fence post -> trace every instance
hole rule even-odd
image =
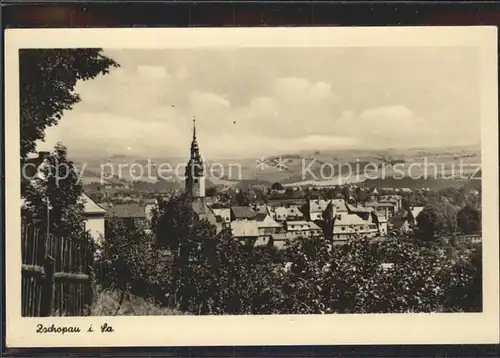
[[[89,297],[88,308],[90,309],[93,305],[96,293],[96,289],[95,272],[93,267],[89,265],[88,267],[89,283]]]
[[[44,263],[45,278],[43,281],[41,302],[40,313],[40,317],[47,317],[52,315],[54,310],[55,282],[55,259],[50,256],[47,256]]]

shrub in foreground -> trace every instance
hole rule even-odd
[[[156,302],[150,299],[129,295],[120,303],[121,292],[109,290],[104,290],[99,292],[94,303],[91,308],[91,316],[111,316],[118,315],[141,316],[175,315],[181,315],[181,312],[166,307],[162,307]]]

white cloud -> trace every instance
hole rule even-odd
[[[189,72],[188,71],[185,67],[181,67],[177,73],[176,72],[176,77],[180,80],[185,80],[189,78],[190,76]]]
[[[100,76],[92,81],[79,82],[76,87],[75,91],[80,94],[82,101],[76,105],[73,111],[80,112],[100,112],[123,116],[129,116],[138,120],[150,120],[150,113],[168,110],[166,100],[167,93],[166,86],[169,82],[168,76],[162,75],[163,71],[158,68],[141,66],[137,70],[124,68],[112,69],[108,75]]]
[[[402,105],[395,105],[389,106],[376,108],[364,111],[361,115],[361,117],[367,120],[378,120],[382,118],[386,118],[393,121],[404,121],[411,120],[414,116],[412,112],[406,106]]]
[[[336,102],[337,98],[332,91],[331,84],[323,82],[311,83],[307,79],[301,78],[287,77],[289,78],[280,78],[275,81],[273,90],[273,94],[277,100],[284,104],[288,105],[297,106],[315,104],[321,103],[327,101]]]
[[[75,106],[75,110],[67,113],[56,130],[50,131],[46,141],[51,144],[59,140],[69,143],[72,150],[82,152],[89,148],[104,148],[109,152],[122,152],[131,146],[137,154],[152,155],[184,155],[189,145],[193,116],[197,118],[198,135],[203,152],[209,156],[248,156],[301,150],[337,148],[341,146],[358,146],[360,139],[368,143],[382,139],[394,142],[401,138],[416,137],[422,133],[420,120],[406,106],[398,105],[368,109],[357,115],[351,111],[345,111],[337,121],[332,111],[339,106],[337,95],[333,93],[330,85],[323,82],[314,83],[300,78],[278,78],[270,85],[271,91],[265,96],[252,98],[246,105],[233,107],[228,99],[216,93],[194,90],[184,93],[185,97],[180,99],[184,106],[165,104],[164,89],[175,86],[176,80],[168,76],[159,75],[163,71],[150,67],[142,67],[134,74],[126,70],[115,71],[112,76],[102,78],[100,84],[104,89],[99,97],[88,87],[79,87],[84,103]],[[85,110],[100,107],[104,105],[104,110],[100,112]],[[88,139],[82,140],[82,133]]]
[[[251,99],[247,105],[237,109],[234,114],[234,118],[236,118],[245,132],[257,132],[261,135],[298,139],[308,135],[323,134],[327,132],[333,134],[333,112],[338,106],[338,96],[332,92],[331,85],[323,82],[314,83],[302,78],[277,78],[270,86],[271,90],[267,96],[262,96]]]
[[[418,124],[419,120],[413,112],[403,105],[392,105],[394,106],[389,106],[370,109],[362,112],[359,117],[355,122],[358,128],[363,128],[366,130],[366,134],[383,138],[390,138],[396,135],[407,135],[419,130]]]
[[[229,109],[231,106],[230,102],[226,99],[219,95],[209,92],[193,91],[190,95],[189,99],[195,113],[201,112],[202,113],[206,110],[210,110]]]
[[[337,123],[340,132],[348,135],[355,136],[362,139],[365,143],[376,146],[385,145],[393,146],[408,145],[417,145],[425,141],[437,139],[438,133],[433,125],[427,120],[420,117],[404,105],[398,105],[379,107],[366,110],[357,115],[352,111],[344,111]]]
[[[171,123],[165,122],[142,122],[130,117],[116,116],[100,113],[88,113],[83,115],[77,114],[69,116],[61,121],[59,125],[48,132],[46,142],[40,145],[39,149],[50,149],[57,141],[63,141],[71,152],[80,154],[88,152],[95,153],[102,151],[111,154],[124,153],[130,147],[139,155],[151,155],[153,150],[158,153],[164,152],[168,155],[177,146],[189,142],[191,135],[188,130],[183,130]]]
[[[124,153],[131,146],[132,151],[146,155],[187,155],[193,116],[197,118],[198,135],[202,152],[207,157],[286,153],[307,149],[325,149],[343,146],[389,146],[437,143],[445,138],[450,141],[479,136],[477,101],[472,74],[466,71],[472,62],[463,57],[447,66],[431,66],[442,58],[442,52],[425,54],[426,61],[420,61],[418,52],[398,56],[396,52],[381,57],[364,55],[357,50],[351,57],[350,51],[327,58],[309,55],[295,58],[273,56],[273,62],[253,63],[270,59],[263,51],[260,56],[245,55],[244,51],[234,51],[234,58],[228,54],[186,52],[174,62],[176,51],[160,55],[121,51],[117,56],[121,67],[95,79],[77,84],[76,91],[83,101],[65,114],[59,125],[48,129],[46,148],[60,141],[79,154],[102,149]],[[464,85],[459,74],[464,73]]]
[[[166,77],[167,73],[164,67],[156,66],[138,66],[137,71],[137,72],[140,76],[144,76],[149,77],[153,79],[161,79]]]

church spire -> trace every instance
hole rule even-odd
[[[196,141],[196,119],[193,115],[193,141]]]
[[[191,158],[198,159],[200,155],[199,154],[199,147],[197,142],[196,133],[196,120],[194,116],[193,118],[193,136],[191,146]]]

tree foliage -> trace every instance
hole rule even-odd
[[[234,203],[235,204],[239,206],[248,206],[250,203],[250,201],[248,193],[244,191],[240,190],[237,194],[236,192]]]
[[[467,234],[478,233],[481,229],[481,216],[480,211],[476,209],[469,205],[467,205],[457,213],[457,224],[461,231]]]
[[[219,315],[228,314],[297,314],[364,313],[446,312],[482,311],[482,291],[481,246],[460,248],[452,261],[447,250],[435,245],[422,245],[407,238],[394,237],[374,242],[367,239],[355,238],[342,245],[334,245],[321,238],[299,238],[288,242],[280,252],[268,247],[258,247],[233,238],[229,229],[216,233],[208,222],[194,218],[188,197],[182,196],[169,199],[160,209],[153,224],[162,228],[154,233],[167,247],[180,252],[167,264],[162,264],[151,243],[146,233],[135,231],[128,232],[121,226],[116,227],[103,251],[108,251],[104,256],[112,259],[108,264],[109,282],[129,282],[128,290],[137,294],[140,288],[163,305],[186,313]]]
[[[26,203],[22,211],[23,217],[31,222],[38,222],[41,228],[46,229],[48,217],[50,233],[60,236],[69,237],[81,237],[85,230],[83,225],[84,219],[84,204],[82,200],[83,186],[74,167],[73,162],[68,159],[67,150],[62,144],[57,144],[53,152],[48,155],[38,169],[38,173],[31,178],[22,178],[23,186],[23,197]],[[50,206],[49,214],[47,217],[47,211]]]
[[[428,204],[419,214],[416,219],[417,223],[418,234],[422,237],[428,239],[433,239],[441,235],[448,235],[456,232],[457,228],[457,209],[451,204],[447,202],[436,203]]]
[[[215,229],[206,219],[200,219],[193,209],[189,196],[183,194],[181,195],[172,197],[166,201],[160,200],[157,209],[153,211],[152,224],[152,229],[155,234],[158,247],[175,251],[179,250],[181,243],[191,243],[196,245],[208,237],[215,236]]]
[[[365,191],[358,187],[355,191],[355,197],[354,197],[357,202],[363,203],[368,201],[369,200],[369,196],[368,195]]]
[[[219,234],[205,241],[195,257],[190,260],[184,260],[176,276],[167,271],[162,276],[177,281],[163,284],[164,298],[173,294],[176,298],[174,308],[169,300],[163,299],[163,304],[190,314],[315,314],[338,313],[383,313],[480,311],[482,306],[480,265],[472,264],[471,255],[461,255],[456,262],[448,260],[445,250],[430,250],[396,238],[375,244],[363,239],[355,239],[342,246],[332,246],[323,239],[299,239],[288,243],[283,253],[283,259],[278,261],[269,248],[259,248],[232,239],[227,231]],[[150,281],[143,285],[151,285]]]
[[[46,128],[57,124],[65,110],[69,110],[80,101],[80,96],[73,91],[78,80],[87,80],[92,79],[99,75],[108,73],[110,67],[117,67],[118,63],[103,55],[101,49],[23,49],[19,52],[20,78],[20,126],[21,148],[21,159],[25,159],[27,155],[35,150],[35,142],[44,139]]]
[[[264,248],[258,248],[232,239],[229,231],[224,231],[203,243],[203,248],[195,261],[181,266],[178,297],[180,310],[190,312],[194,314],[248,314],[271,313],[272,297],[278,297],[271,292],[279,287],[278,277],[274,275],[273,258],[271,251]]]
[[[217,196],[218,193],[217,188],[216,186],[212,186],[214,187],[207,188],[206,191],[206,196],[211,197]]]
[[[456,262],[450,261],[443,250],[430,250],[396,239],[372,244],[368,240],[356,239],[343,246],[333,247],[323,239],[300,239],[289,243],[284,251],[285,261],[276,263],[268,252],[225,238],[215,239],[212,255],[203,254],[198,262],[183,266],[181,278],[182,302],[180,309],[195,314],[312,314],[335,313],[384,313],[470,311],[481,310],[481,292],[477,290],[481,272],[472,264],[469,256],[460,257]]]
[[[409,199],[407,197],[403,197],[401,203],[401,207],[403,210],[410,211],[411,209],[411,207]]]
[[[129,294],[158,300],[165,296],[167,291],[171,268],[167,261],[160,261],[153,237],[146,232],[142,226],[128,225],[118,218],[110,217],[106,223],[105,237],[98,251],[96,259],[96,276],[103,289],[119,290],[122,294],[121,301]]]
[[[282,184],[278,182],[276,182],[272,184],[271,187],[272,190],[283,190],[284,188]]]

